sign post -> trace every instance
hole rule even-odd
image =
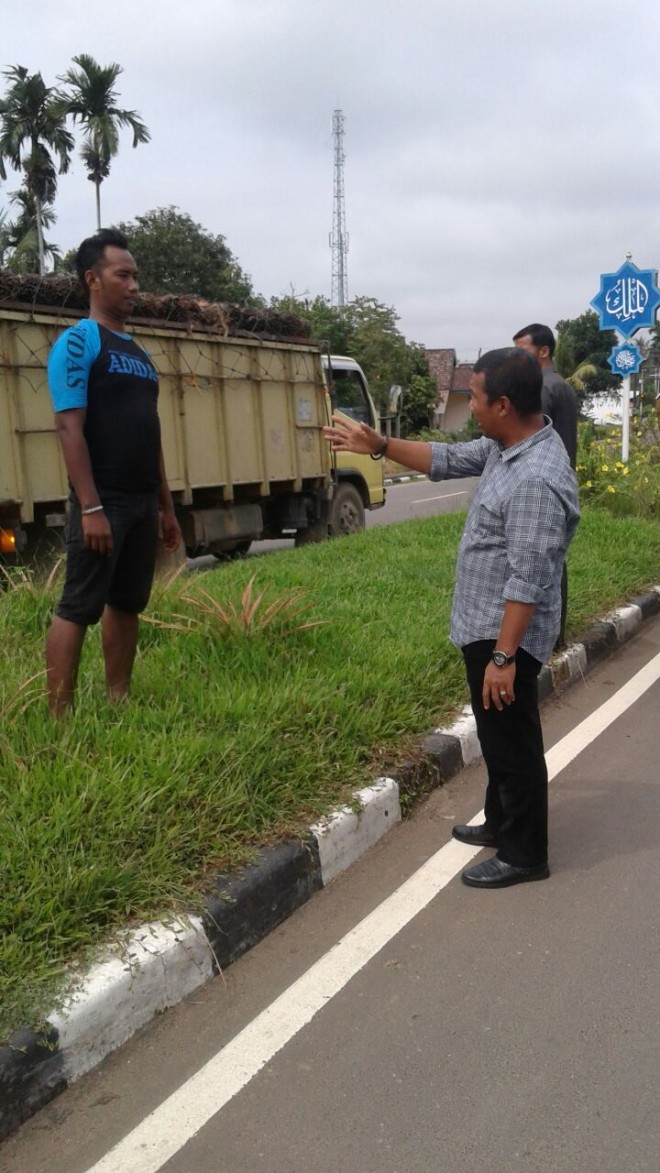
[[[612,350],[608,362],[614,374],[623,375],[622,398],[622,461],[627,462],[629,455],[630,399],[630,375],[638,371],[643,359],[638,347],[626,341],[641,329],[653,327],[655,321],[657,308],[660,303],[660,291],[657,285],[657,272],[653,270],[640,270],[631,262],[631,254],[627,254],[626,260],[617,272],[600,275],[601,288],[599,292],[590,303],[599,314],[601,330],[613,329],[623,341]]]

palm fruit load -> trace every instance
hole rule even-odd
[[[149,322],[152,326],[165,325],[191,330],[202,330],[228,337],[256,336],[260,338],[309,340],[311,333],[309,325],[295,314],[278,312],[265,306],[228,303],[214,303],[189,295],[171,295],[157,296],[141,291],[137,297],[135,310],[128,322]],[[50,274],[43,276],[32,274],[17,275],[0,268],[0,306],[41,309],[59,309],[77,316],[84,316],[88,309],[87,297],[76,277],[69,274]]]

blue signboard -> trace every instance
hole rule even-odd
[[[591,304],[600,315],[600,330],[613,329],[625,338],[629,338],[640,329],[652,327],[655,323],[656,311],[660,301],[660,292],[657,287],[657,274],[655,270],[640,270],[631,261],[627,260],[616,273],[600,274],[601,287],[597,296],[592,299]]]
[[[613,373],[620,376],[626,376],[638,372],[644,359],[638,347],[633,343],[624,343],[612,349],[611,353],[607,361]]]

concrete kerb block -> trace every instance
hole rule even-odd
[[[656,586],[649,591],[640,596],[634,597],[630,603],[639,607],[643,618],[646,619],[656,614],[660,613],[660,586]]]
[[[554,691],[554,684],[551,666],[545,663],[540,672],[538,678],[538,693],[539,703],[543,703]]]
[[[45,1034],[26,1029],[16,1031],[6,1045],[0,1047],[0,1141],[4,1140],[23,1123],[67,1088],[63,1059],[58,1047],[57,1032],[51,1027]]]
[[[424,474],[402,474],[384,478],[384,486],[386,487],[401,483],[406,483],[416,481],[426,480],[429,478]]]
[[[436,733],[449,735],[459,739],[464,767],[481,758],[481,749],[477,734],[475,719],[470,705],[465,705],[461,711],[461,715],[451,727],[442,727],[435,730]]]
[[[551,667],[552,679],[554,688],[558,690],[579,679],[583,678],[587,671],[588,664],[586,650],[582,644],[576,644],[571,646],[552,660]]]
[[[321,871],[315,835],[309,833],[302,838],[286,840],[264,848],[259,852],[255,861],[226,875],[218,876],[206,896],[203,924],[217,968],[222,970],[265,937],[322,887]]]
[[[634,603],[625,607],[619,608],[605,618],[613,624],[616,633],[617,641],[624,642],[631,637],[642,623],[642,615],[641,608]]]
[[[611,619],[604,619],[592,627],[582,639],[582,645],[585,650],[588,664],[592,664],[606,657],[618,644],[617,632]]]
[[[401,811],[399,787],[394,778],[382,777],[377,779],[374,785],[356,792],[355,799],[361,809],[357,811],[347,806],[309,828],[317,840],[323,886],[354,862],[396,824],[401,821]]]
[[[213,958],[200,918],[191,917],[166,923],[153,922],[123,936],[87,974],[60,1010],[50,1015],[48,1021],[57,1032],[67,1083],[75,1081],[128,1039],[157,1013],[177,1003],[213,976]]]

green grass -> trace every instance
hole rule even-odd
[[[76,712],[59,724],[49,719],[43,693],[42,650],[57,587],[39,587],[16,575],[0,600],[0,1038],[18,1025],[35,1022],[52,1004],[64,965],[123,925],[200,903],[206,877],[244,861],[260,845],[303,828],[410,750],[413,737],[450,720],[467,698],[461,659],[447,638],[456,553],[463,517],[449,516],[375,529],[353,538],[221,567],[156,588],[148,616],[156,622],[143,623],[131,701],[115,708],[104,701],[99,631],[91,632],[85,647]],[[627,596],[657,581],[660,564],[660,521],[612,517],[594,510],[586,512],[570,555],[569,632],[574,636]],[[297,618],[286,607],[261,628],[257,621],[269,603],[290,600],[302,590],[310,606]],[[266,591],[252,625],[241,630],[241,598],[253,574],[255,592]],[[200,586],[238,618],[236,630],[200,609]]]

